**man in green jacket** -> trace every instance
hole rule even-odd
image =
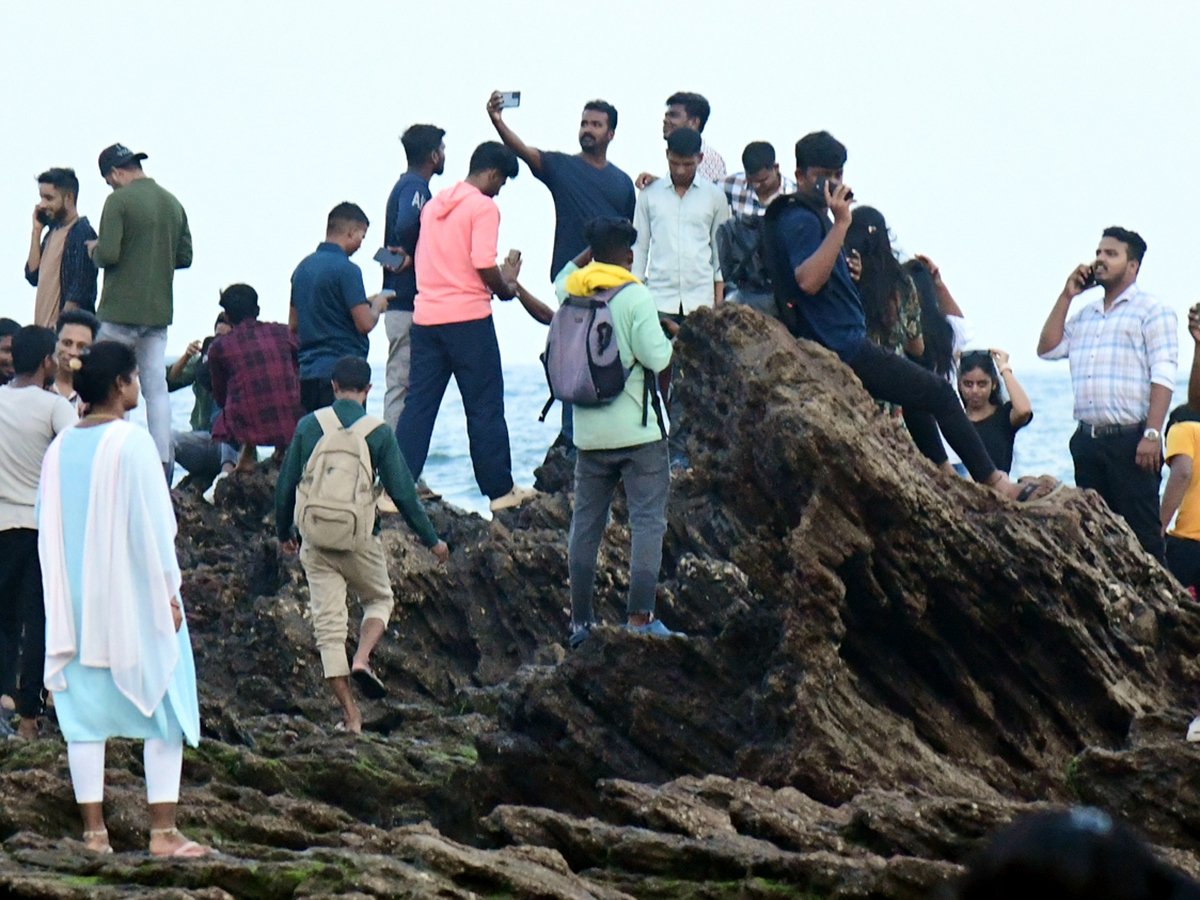
[[[315,412],[300,419],[277,479],[275,501],[276,529],[283,551],[291,555],[298,551],[309,585],[313,625],[325,675],[343,709],[345,730],[359,734],[363,720],[351,692],[350,679],[370,698],[379,699],[387,690],[370,668],[370,655],[385,631],[394,600],[377,517],[372,540],[357,549],[342,551],[321,549],[306,543],[298,547],[294,526],[296,492],[311,455],[324,432]],[[416,487],[393,432],[382,420],[366,439],[373,471],[410,526],[442,564],[449,558],[448,546],[438,536],[416,495]],[[335,400],[331,408],[346,429],[366,415],[365,404],[370,387],[370,365],[361,357],[344,357],[335,364],[331,378]],[[364,609],[358,645],[352,662],[347,662],[345,645],[348,633],[347,587],[358,595]]]
[[[572,612],[570,646],[577,646],[586,639],[595,621],[592,602],[597,555],[617,483],[623,481],[628,505],[631,540],[631,558],[626,627],[631,631],[665,638],[673,634],[654,616],[655,596],[661,561],[670,478],[667,441],[659,410],[644,415],[647,378],[653,381],[671,362],[672,346],[662,328],[655,299],[630,271],[637,232],[627,219],[594,219],[584,228],[593,261],[580,269],[575,261],[567,264],[555,280],[558,294],[583,297],[625,284],[609,303],[621,361],[628,374],[622,394],[602,406],[574,406],[574,442],[577,448],[574,507],[569,537],[568,556]]]
[[[170,403],[167,390],[165,355],[168,327],[173,321],[173,277],[175,269],[188,268],[192,262],[192,242],[185,211],[177,199],[143,172],[141,162],[148,155],[134,152],[116,143],[99,154],[100,174],[114,190],[104,204],[97,241],[89,242],[93,262],[105,272],[97,314],[102,324],[98,340],[117,340],[135,349],[149,428],[169,479],[173,469]]]

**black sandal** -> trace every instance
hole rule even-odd
[[[351,677],[355,684],[367,699],[378,700],[384,698],[388,692],[383,682],[369,669],[360,669],[351,671]]]

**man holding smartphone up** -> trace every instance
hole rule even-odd
[[[336,362],[346,356],[368,357],[369,336],[396,292],[387,290],[367,298],[361,270],[349,259],[361,246],[369,225],[367,217],[359,205],[343,201],[328,215],[325,241],[298,265],[292,276],[289,328],[299,339],[301,403],[307,412],[331,405],[334,399],[330,377]]]
[[[1112,510],[1126,519],[1144,549],[1161,562],[1165,561],[1165,547],[1160,520],[1159,493],[1163,455],[1161,433],[1175,385],[1178,356],[1177,318],[1173,310],[1139,288],[1136,282],[1147,243],[1135,232],[1115,226],[1104,230],[1093,263],[1080,265],[1070,275],[1040,334],[1038,355],[1046,360],[1070,359],[1074,397],[1074,414],[1079,426],[1070,442],[1077,487],[1097,490]],[[1067,316],[1072,299],[1095,285],[1103,288],[1104,296],[1089,304],[1068,321]]]
[[[445,162],[444,130],[433,125],[417,124],[408,128],[401,138],[409,167],[393,188],[387,200],[385,228],[385,249],[399,258],[384,264],[383,289],[395,291],[395,296],[389,301],[384,322],[389,345],[383,418],[394,432],[404,405],[408,387],[411,353],[410,334],[417,286],[414,255],[420,231],[421,209],[432,196],[429,185],[432,175],[443,175]]]

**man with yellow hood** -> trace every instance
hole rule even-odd
[[[628,374],[622,393],[604,405],[575,408],[574,440],[577,447],[574,508],[569,539],[569,567],[572,610],[570,644],[573,648],[586,640],[595,621],[592,603],[597,555],[617,483],[624,482],[631,535],[631,559],[626,628],[635,632],[661,637],[673,635],[654,615],[655,595],[661,561],[670,475],[667,441],[654,387],[657,374],[668,367],[673,349],[660,324],[656,302],[646,287],[630,271],[637,232],[627,219],[601,218],[589,222],[584,231],[591,250],[564,267],[555,282],[558,295],[583,297],[626,284],[609,302],[621,362]],[[646,402],[655,404],[655,413],[647,415]]]

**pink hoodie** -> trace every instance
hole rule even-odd
[[[497,204],[471,184],[460,182],[438,194],[425,204],[421,214],[421,229],[415,252],[415,273],[418,287],[413,322],[419,325],[436,325],[477,320],[490,316],[492,293],[476,271],[496,265],[498,232],[500,216]]]

